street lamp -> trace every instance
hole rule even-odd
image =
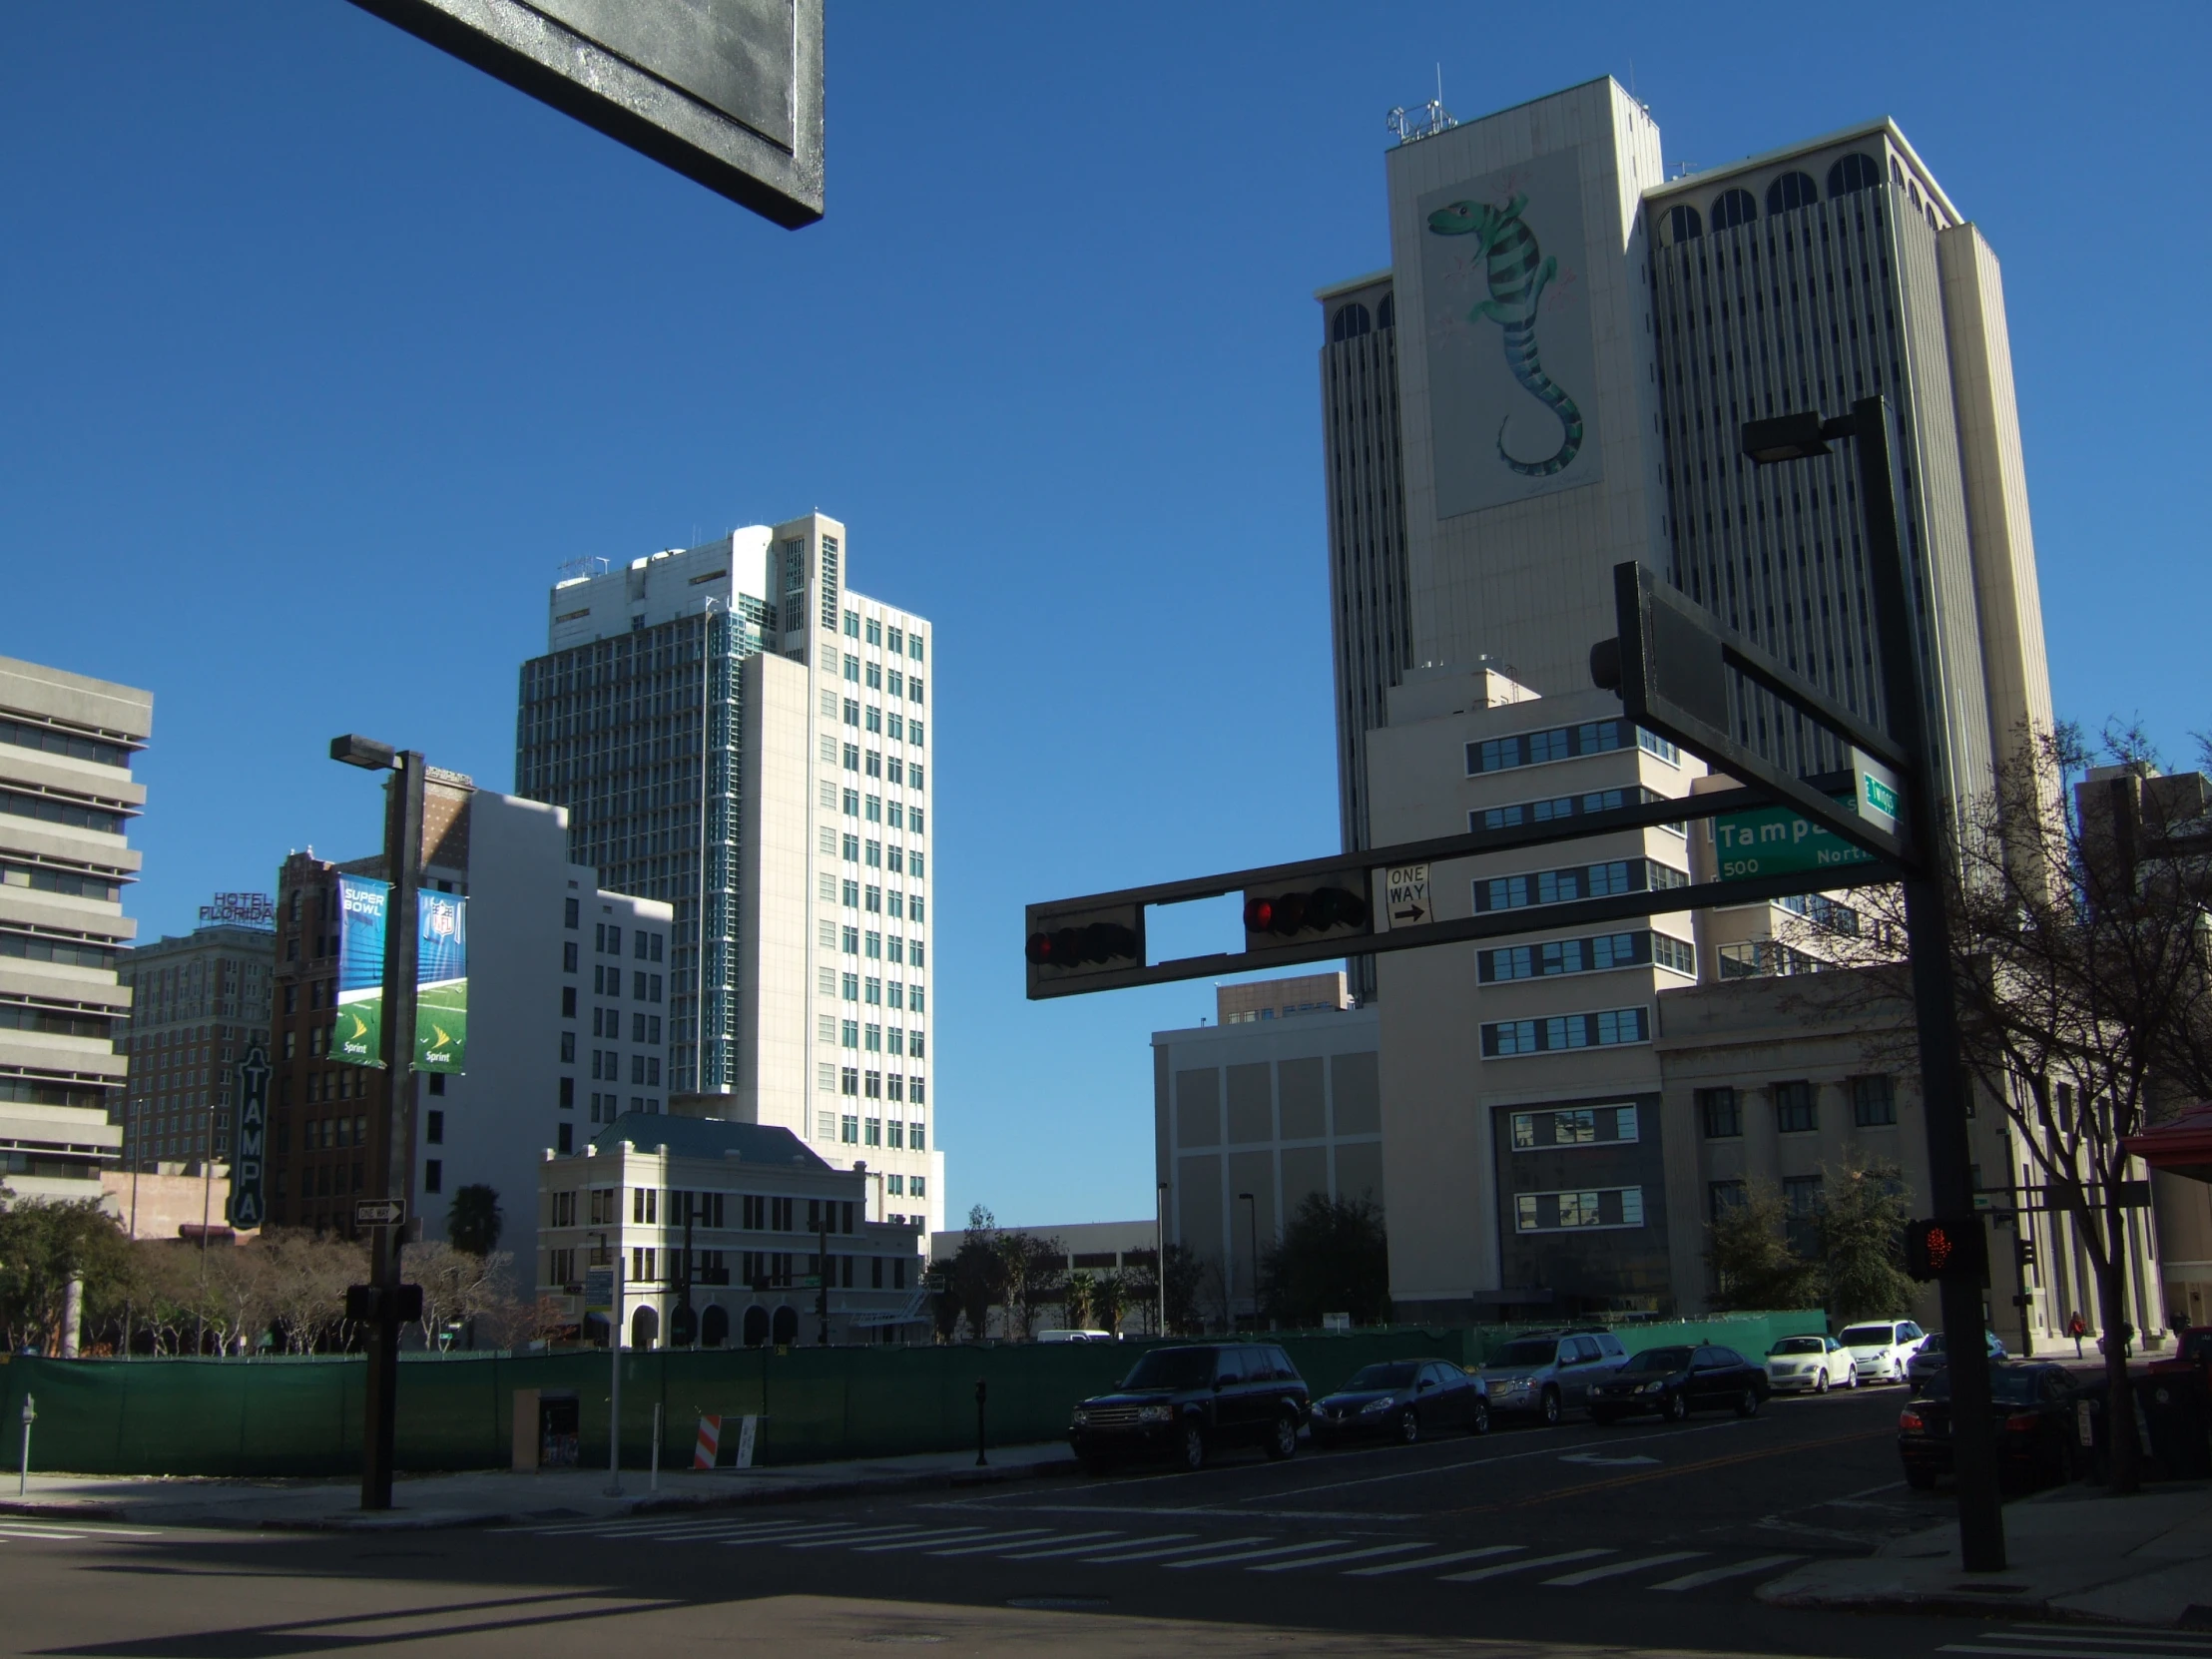
[[[397,772],[395,786],[387,789],[383,855],[388,891],[382,973],[381,1061],[386,1080],[385,1111],[371,1115],[368,1195],[387,1201],[382,1222],[371,1223],[371,1297],[373,1312],[365,1390],[361,1507],[384,1511],[392,1506],[398,1341],[400,1325],[400,1262],[411,1177],[412,1089],[417,964],[416,915],[427,768],[423,755],[349,733],[330,741],[330,759],[369,771]]]
[[[1938,1216],[1974,1220],[1970,1146],[1952,972],[1951,926],[1946,897],[1945,802],[1937,784],[1928,722],[1922,658],[1913,629],[1914,612],[1899,531],[1890,410],[1883,396],[1858,399],[1847,416],[1825,417],[1809,410],[1745,423],[1742,450],[1756,465],[1776,464],[1829,454],[1831,439],[1851,439],[1856,446],[1861,513],[1867,541],[1867,568],[1882,667],[1886,731],[1910,760],[1905,782],[1907,816],[1916,855],[1903,881],[1934,1213]],[[2003,1571],[2005,1556],[1979,1279],[1952,1274],[1938,1280],[1952,1401],[1951,1416],[1963,1567],[1969,1571]]]
[[[1165,1218],[1172,1184],[1160,1181],[1157,1185],[1156,1204],[1156,1235],[1155,1268],[1157,1311],[1156,1336],[1167,1336],[1167,1302],[1165,1244]]]
[[[1257,1249],[1257,1208],[1255,1195],[1249,1192],[1237,1194],[1240,1202],[1248,1206],[1248,1213],[1250,1252],[1250,1271],[1253,1285],[1254,1329],[1258,1331],[1260,1318],[1260,1284],[1259,1261]]]

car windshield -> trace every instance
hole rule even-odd
[[[1124,1380],[1122,1387],[1133,1390],[1173,1390],[1205,1386],[1212,1380],[1214,1365],[1214,1351],[1206,1348],[1173,1348],[1151,1351],[1141,1359]]]
[[[2025,1405],[2037,1403],[2040,1398],[2038,1373],[2033,1369],[1992,1366],[1988,1375],[1992,1398],[1996,1403],[2010,1405]],[[1937,1399],[1949,1398],[1950,1380],[1946,1370],[1932,1380],[1926,1391],[1928,1397]]]
[[[1509,1344],[1491,1364],[1500,1367],[1539,1367],[1551,1364],[1558,1346],[1555,1339],[1519,1340]]]
[[[1889,1346],[1894,1340],[1894,1328],[1888,1325],[1867,1325],[1848,1328],[1842,1333],[1840,1340],[1846,1348]]]
[[[1927,1338],[1921,1346],[1920,1353],[1924,1356],[1942,1354],[1945,1348],[1945,1338],[1940,1332]]]
[[[1355,1375],[1345,1385],[1346,1391],[1395,1389],[1405,1387],[1414,1381],[1416,1366],[1406,1363],[1386,1363],[1368,1366]]]
[[[1788,1338],[1778,1342],[1769,1352],[1773,1355],[1788,1355],[1821,1354],[1825,1348],[1825,1340],[1817,1337]]]
[[[1668,1374],[1686,1369],[1690,1365],[1691,1351],[1688,1347],[1668,1347],[1647,1350],[1636,1355],[1622,1370],[1632,1372]]]

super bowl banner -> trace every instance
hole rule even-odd
[[[416,1070],[458,1073],[465,1070],[467,1008],[466,899],[450,893],[422,890],[416,898],[417,998],[413,1064]],[[390,884],[370,877],[339,876],[340,918],[337,1014],[329,1055],[342,1063],[370,1066],[381,1065],[382,975]]]

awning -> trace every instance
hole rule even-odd
[[[2122,1138],[2121,1148],[2153,1169],[2212,1184],[2212,1102],[2191,1107],[2173,1119],[2134,1136]]]

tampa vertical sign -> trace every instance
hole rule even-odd
[[[265,1184],[269,1082],[272,1072],[266,1049],[258,1042],[251,1045],[238,1068],[239,1099],[229,1212],[230,1225],[239,1232],[262,1227],[266,1211]]]

